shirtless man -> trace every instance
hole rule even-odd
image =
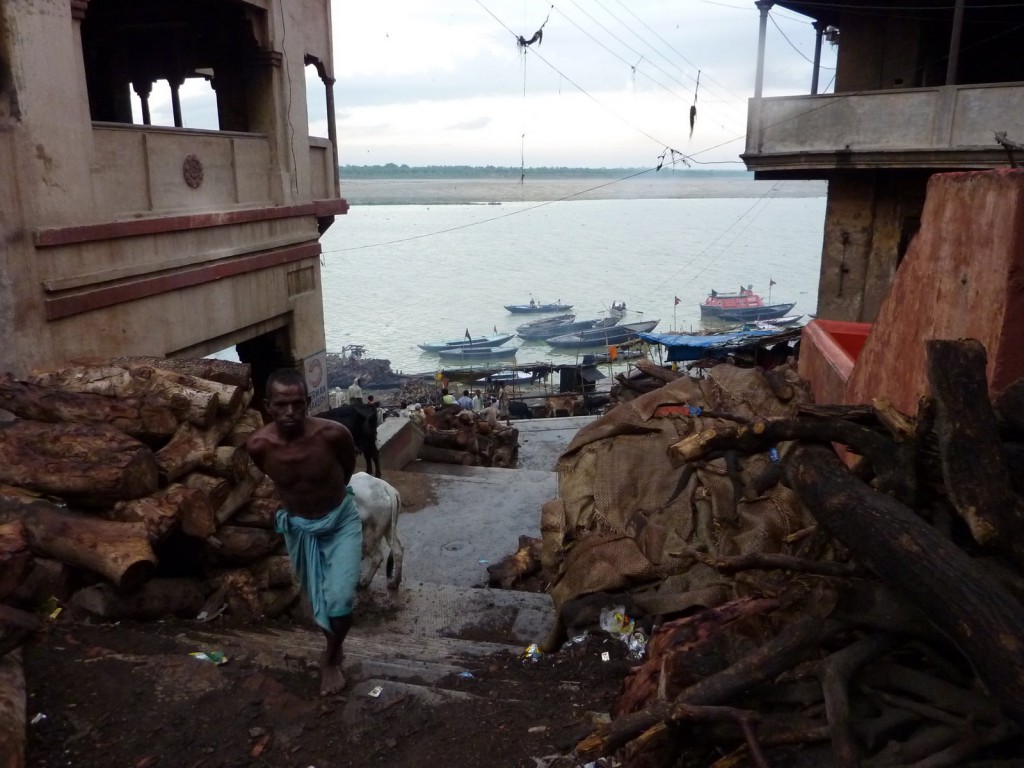
[[[255,464],[272,479],[284,508],[277,512],[275,529],[283,535],[296,577],[309,597],[314,617],[326,636],[327,647],[320,661],[322,696],[340,691],[346,683],[342,672],[343,642],[351,626],[361,556],[362,528],[349,484],[355,465],[355,446],[350,432],[340,423],[307,416],[307,390],[303,376],[295,369],[279,369],[268,377],[266,407],[273,421],[252,434],[245,447]]]

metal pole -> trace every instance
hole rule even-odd
[[[821,56],[822,41],[824,26],[820,20],[815,20],[812,25],[816,32],[812,78],[811,89],[811,95],[817,95],[819,82],[819,72]]]
[[[760,99],[762,94],[766,32],[767,24],[767,16],[769,11],[774,4],[772,0],[756,0],[755,5],[760,12],[759,35],[756,76],[754,95],[754,99]]]
[[[964,9],[964,0],[956,0],[955,4],[946,77],[945,85],[955,85],[957,81],[958,60],[960,47]]]

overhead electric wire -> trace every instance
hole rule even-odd
[[[809,63],[814,64],[813,59],[809,58],[792,42],[779,25],[775,19],[773,14],[769,12],[768,18],[772,23],[783,38],[797,54]],[[835,70],[835,67],[830,67],[819,64],[819,69]]]
[[[685,57],[682,53],[677,50],[667,41],[663,38],[631,9],[620,0],[615,1],[635,18],[658,39],[685,62],[694,69],[702,69]],[[744,98],[733,93],[723,84],[719,83],[712,77],[705,75],[706,79],[719,86],[729,95],[738,100]]]
[[[559,12],[559,14],[583,33],[613,56],[630,67],[633,71],[637,71],[671,95],[685,103],[688,99],[679,95],[663,84],[655,79],[645,72],[639,69],[639,64],[633,65],[627,60],[611,49],[581,26],[561,9],[553,5],[553,9]],[[681,87],[685,87],[682,83],[656,65],[651,61],[652,65]],[[623,43],[632,52],[643,57],[640,52]],[[617,41],[623,42],[616,37]],[[574,1],[573,4],[579,6]]]
[[[679,70],[681,74],[695,84],[697,79],[670,60],[642,36],[605,8],[598,0],[593,1],[632,34],[643,42],[672,66]],[[574,0],[568,0],[592,21],[625,47],[635,54],[644,57],[643,53],[634,48],[615,34],[583,8]],[[678,80],[675,76],[668,72],[655,62],[648,59],[649,64],[681,87],[688,90],[688,86]],[[600,44],[597,40],[572,19],[563,10],[557,9],[565,18],[590,37]],[[722,99],[721,103],[727,107],[731,106],[727,100]],[[705,89],[718,96],[714,89]],[[603,46],[614,55],[607,47]],[[651,77],[642,72],[646,77]]]
[[[583,94],[600,106],[608,111],[630,127],[663,147],[671,147],[668,143],[658,139],[637,126],[633,125],[630,121],[606,105],[556,67],[534,49],[528,47],[526,50],[536,56],[550,68]],[[479,0],[474,0],[518,41],[519,36]]]
[[[431,232],[388,241],[323,251],[322,254],[347,252],[408,242],[456,231],[507,218],[544,207],[559,202],[564,202],[580,195],[586,194],[611,185],[647,174],[655,171],[655,168],[648,168],[629,175],[578,191],[554,200],[542,201],[528,207],[480,220]]]
[[[596,5],[644,44],[671,66],[678,70],[683,76],[696,83],[694,76],[688,72],[681,66],[673,61],[653,44],[649,39],[637,31],[618,16],[599,0],[592,0]],[[716,89],[707,87],[706,82],[703,90],[715,97],[711,102],[720,104],[731,110],[737,110],[726,96],[718,93]],[[661,42],[666,42],[655,33],[654,34]],[[745,120],[745,114],[740,116],[741,120]],[[698,80],[701,71],[698,67]],[[686,64],[691,64],[687,60]],[[727,94],[729,97],[733,94]],[[705,98],[705,102],[709,101]]]
[[[407,242],[460,230],[521,214],[558,202],[569,200],[580,195],[659,170],[662,164],[655,168],[650,168],[552,200],[544,201],[522,209],[479,221],[400,239],[326,251],[321,254],[339,253]],[[848,98],[876,92],[872,90],[860,90],[833,95],[822,104],[763,127],[770,128],[796,120],[820,110],[834,106]],[[537,53],[532,52],[553,70],[594,101],[614,114],[643,135],[669,150],[668,146],[646,132],[630,124],[603,104]],[[697,156],[729,144],[746,137],[741,135],[690,154],[678,153],[686,161],[704,165],[717,164],[733,164],[741,161],[698,161]],[[1024,28],[1023,23],[977,42],[963,50],[968,50]],[[693,258],[662,283],[659,287],[691,264],[733,228],[733,224]],[[779,181],[749,209],[737,219],[736,225],[760,202],[773,192],[783,182]],[[514,37],[519,37],[479,0],[475,1]],[[930,66],[931,62],[924,62],[918,69]],[[675,159],[670,159],[668,165],[677,165]]]

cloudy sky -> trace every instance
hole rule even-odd
[[[705,162],[736,160],[743,147],[747,98],[752,94],[755,74],[759,16],[752,0],[557,0],[553,3],[541,0],[379,0],[370,3],[332,0],[337,112],[342,164],[486,164],[513,166],[651,167],[668,147]],[[766,45],[765,95],[809,93],[815,34],[808,19],[776,7],[770,15]],[[523,54],[516,44],[516,35],[529,39],[543,23],[543,37]],[[696,89],[697,120],[691,139],[688,118]],[[823,45],[823,64],[833,68],[835,52]],[[834,69],[822,70],[821,86],[830,82]]]
[[[332,0],[336,86],[335,98],[342,164],[654,167],[669,148],[711,167],[742,169],[737,157],[744,147],[746,103],[754,88],[759,14],[751,0],[520,0]],[[775,7],[767,26],[765,95],[809,93],[815,36],[809,19]],[[819,91],[830,91],[836,52],[826,43],[823,48]],[[311,98],[310,127],[312,135],[327,135],[320,99]],[[517,46],[517,35],[529,39],[543,24],[543,37],[524,51]],[[688,114],[696,96],[697,117],[691,138]],[[311,94],[321,89],[311,82]]]

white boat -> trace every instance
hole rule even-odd
[[[487,348],[500,346],[512,338],[516,334],[498,334],[490,336],[473,337],[467,332],[467,336],[461,339],[425,343],[416,345],[421,349],[428,352],[436,352],[464,348]]]

